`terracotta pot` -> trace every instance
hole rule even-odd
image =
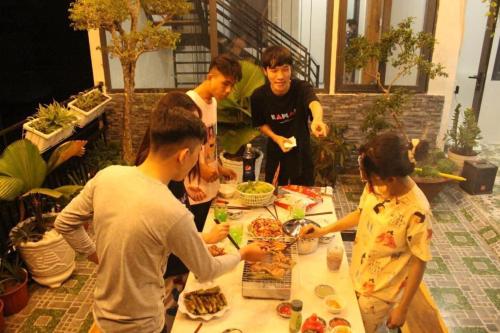
[[[3,310],[4,315],[7,316],[14,314],[20,311],[27,305],[29,297],[27,284],[28,280],[28,274],[26,270],[22,269],[24,276],[23,282],[19,283],[12,281],[11,286],[7,285],[8,281],[3,281],[6,292],[0,295],[0,300],[2,300],[4,309]]]
[[[424,177],[412,176],[412,178],[426,196],[428,201],[431,202],[443,189],[447,184],[453,181],[452,179],[439,177],[438,178],[430,177]]]
[[[478,154],[471,156],[462,155],[454,152],[450,150],[448,150],[447,155],[447,157],[451,160],[457,165],[458,169],[457,173],[460,175],[463,169],[464,163],[466,161],[474,161],[479,159],[479,158]]]

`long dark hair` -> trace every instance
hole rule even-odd
[[[177,91],[173,91],[163,96],[156,105],[156,109],[161,108],[165,109],[169,109],[177,107],[181,107],[185,109],[189,110],[197,114],[201,120],[202,115],[201,110],[189,96],[183,92]],[[149,152],[150,144],[151,140],[150,135],[151,135],[149,125],[145,133],[135,160],[135,165],[138,166],[144,162]],[[189,173],[188,177],[193,178],[199,176],[199,167],[198,162]]]

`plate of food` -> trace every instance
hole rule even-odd
[[[179,306],[179,311],[187,315],[193,319],[198,319],[209,320],[223,316],[229,309],[229,302],[219,286],[215,286],[207,289],[200,289],[189,291],[183,291],[179,296],[178,304]]]
[[[249,234],[254,237],[272,238],[279,237],[283,237],[282,224],[280,221],[270,218],[257,218],[250,223],[248,227]]]

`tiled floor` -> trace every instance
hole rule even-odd
[[[462,191],[457,185],[451,185],[441,193],[433,204],[434,216],[433,259],[428,265],[424,279],[431,292],[450,331],[454,333],[467,333],[500,332],[500,178],[497,174],[496,184],[492,195],[471,196]],[[92,320],[90,313],[95,276],[95,265],[79,257],[75,274],[61,288],[49,290],[32,283],[30,290],[31,297],[28,306],[20,313],[7,318],[7,332],[87,332]],[[335,191],[334,200],[339,218],[356,207],[362,187],[356,177],[343,176]],[[483,147],[482,156],[500,166],[500,145],[495,147]]]

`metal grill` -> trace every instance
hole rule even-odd
[[[250,271],[249,263],[245,261],[242,277],[242,297],[287,300],[288,300],[291,294],[292,280],[292,271],[293,267],[287,271],[283,279],[263,278],[259,278],[255,277],[254,273]],[[298,252],[297,251],[297,244],[295,243],[286,249],[284,253],[286,257],[291,258],[294,263],[297,263]],[[293,241],[293,238],[272,238],[275,240],[288,244]],[[263,238],[256,238],[248,240],[248,243],[260,240],[266,241],[271,239]]]

